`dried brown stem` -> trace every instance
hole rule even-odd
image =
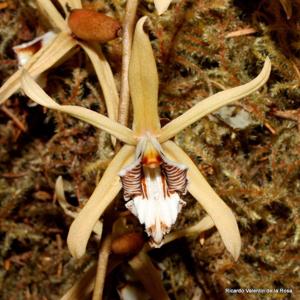
[[[296,109],[298,110],[290,110],[282,111],[278,110],[272,113],[274,115],[278,117],[280,117],[286,119],[287,119],[298,122],[297,123],[299,132],[300,132],[300,109]]]
[[[25,172],[15,173],[5,172],[7,173],[2,173],[0,176],[6,178],[17,178],[25,176],[29,173],[27,171]]]
[[[229,33],[225,36],[225,38],[229,38],[243,36],[255,33],[257,32],[257,30],[253,28],[242,28],[244,29],[240,29]]]
[[[137,276],[144,286],[146,290],[150,295],[153,299],[168,300],[169,298],[167,293],[164,288],[159,272],[154,266],[149,257],[143,250],[139,254],[129,261],[129,264],[134,271]]]
[[[112,238],[110,233],[108,233],[104,238],[101,244],[98,261],[96,277],[92,300],[97,300],[102,299],[105,280],[106,275],[109,256],[110,255],[111,245]]]
[[[75,284],[72,288],[67,291],[67,293],[59,300],[83,300],[90,299],[90,297],[94,283],[96,272],[96,266],[94,263],[83,275]]]
[[[123,30],[122,53],[122,71],[121,86],[120,97],[119,110],[118,121],[123,125],[127,126],[128,122],[128,118],[129,100],[130,98],[129,91],[128,72],[131,53],[131,49],[135,22],[136,13],[139,0],[128,0],[127,2],[125,16],[123,24]]]
[[[9,109],[5,107],[1,107],[0,110],[13,120],[13,121],[16,125],[21,131],[26,132],[26,126],[17,118],[18,117],[14,115]]]

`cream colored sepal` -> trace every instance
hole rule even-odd
[[[160,133],[158,137],[159,142],[163,142],[168,140],[173,137],[179,132],[190,125],[197,121],[201,118],[217,110],[222,107],[240,99],[256,91],[266,83],[269,77],[271,70],[271,60],[267,57],[264,64],[263,68],[257,77],[249,82],[243,85],[226,90],[215,94],[203,100],[187,111],[183,114],[172,121],[162,128]]]
[[[96,223],[105,210],[112,202],[121,189],[122,187],[118,173],[120,169],[134,159],[134,147],[125,145],[113,159],[104,173],[99,183],[86,204],[73,222],[70,228],[67,240],[68,246],[72,256],[79,258],[85,254],[87,243],[93,229]]]
[[[92,125],[96,127],[104,130],[117,138],[122,141],[130,145],[136,145],[136,140],[131,130],[128,128],[120,124],[115,122],[103,115],[96,112],[83,107],[70,105],[60,105],[47,95],[41,87],[32,79],[28,73],[24,70],[21,78],[22,88],[27,96],[37,103],[46,107],[67,113],[72,116],[76,118]]]
[[[133,124],[133,129],[137,136],[141,136],[147,131],[155,134],[160,128],[160,122],[157,109],[158,89],[159,84],[158,79],[158,75],[154,56],[149,38],[145,33],[143,27],[147,17],[142,17],[137,23],[133,41],[132,52],[129,68],[129,82],[131,98],[132,99],[134,119]]]
[[[67,34],[63,32],[57,34],[56,38],[42,48],[32,56],[29,60],[24,66],[31,76],[36,77],[43,73],[43,72],[51,67],[67,54],[70,50],[76,46],[76,41]],[[0,105],[5,102],[8,98],[20,88],[21,84],[21,77],[22,71],[21,69],[16,72],[1,86],[0,91]]]
[[[163,14],[168,8],[170,4],[173,1],[171,0],[154,0],[154,3],[157,11],[159,15]]]
[[[57,29],[61,31],[68,32],[69,30],[66,22],[60,14],[54,5],[51,0],[36,0],[36,1],[41,12],[49,21],[54,28]]]
[[[173,142],[169,141],[162,145],[165,154],[171,159],[185,164],[188,168],[188,176],[189,180],[188,191],[202,206],[205,211],[206,211],[213,221],[220,234],[226,248],[232,255],[235,260],[237,260],[239,256],[241,247],[241,239],[236,219],[232,211],[216,193],[203,176],[193,162],[184,151]]]

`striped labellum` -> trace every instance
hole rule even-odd
[[[124,198],[127,202],[126,207],[139,219],[140,223],[145,225],[147,234],[150,236],[154,246],[159,247],[165,234],[169,232],[172,226],[176,221],[178,215],[185,203],[180,197],[186,193],[187,189],[187,166],[173,162],[166,158],[162,151],[161,146],[155,138],[149,135],[145,135],[140,141],[137,147],[135,161],[120,171],[119,175],[124,189]]]

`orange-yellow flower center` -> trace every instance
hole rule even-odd
[[[159,152],[153,145],[151,142],[147,142],[144,153],[143,154],[141,162],[142,162],[143,166],[145,166],[149,168],[156,168],[160,166],[162,162],[162,160],[161,156]]]

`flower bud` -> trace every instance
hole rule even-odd
[[[135,254],[141,250],[144,244],[144,240],[143,235],[139,232],[129,232],[131,233],[126,233],[119,236],[114,239],[112,243],[112,252],[119,255],[130,255]]]
[[[120,23],[115,19],[98,12],[92,10],[86,9],[75,9],[71,11],[68,20],[68,24],[73,34],[80,39],[87,41],[95,41],[103,43],[107,42],[116,38],[121,27]]]

